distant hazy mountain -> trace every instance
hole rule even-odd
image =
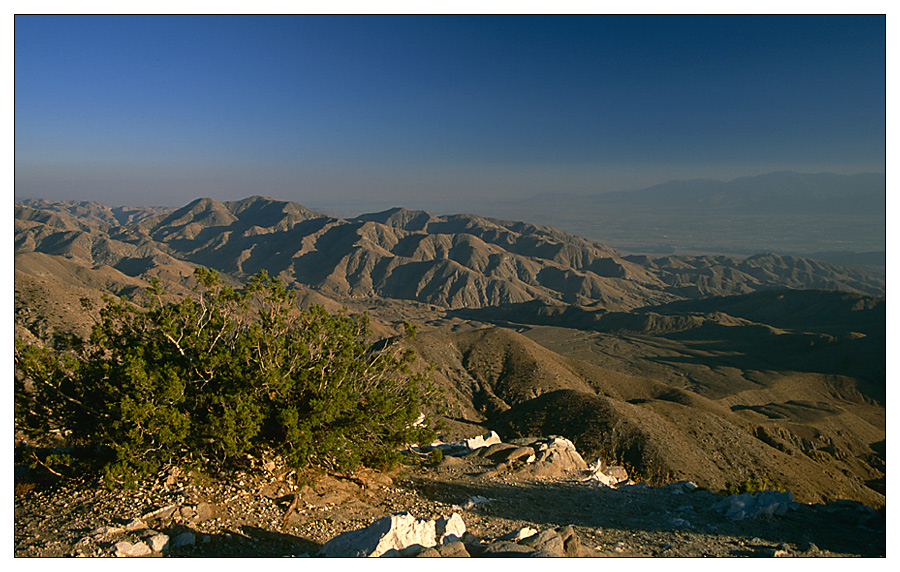
[[[601,204],[622,204],[679,207],[756,213],[841,214],[845,213],[866,214],[885,213],[886,175],[877,173],[864,173],[853,175],[840,175],[827,173],[809,174],[783,171],[725,181],[702,179],[667,182],[644,189],[591,195],[587,200]]]
[[[490,215],[529,221],[595,240],[624,252],[647,254],[720,254],[745,256],[761,252],[817,258],[838,264],[860,266],[884,272],[883,254],[886,240],[885,174],[875,173],[848,175],[778,172],[726,181],[703,179],[669,182],[638,190],[591,194],[546,193],[522,200],[490,203],[482,211]]]

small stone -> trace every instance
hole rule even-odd
[[[200,502],[194,509],[195,513],[200,523],[211,519],[215,516],[215,508],[211,504],[204,502]]]
[[[633,483],[620,486],[617,490],[629,491],[633,491],[646,489],[651,488],[649,484],[645,482],[640,482],[636,483]]]
[[[465,510],[469,510],[475,507],[480,504],[488,503],[492,500],[485,497],[479,495],[479,496],[470,497],[466,502],[461,508]]]
[[[693,492],[698,489],[698,485],[692,481],[686,480],[681,480],[683,481],[678,481],[670,484],[679,488],[688,493]]]
[[[125,530],[121,527],[107,526],[101,526],[94,531],[93,534],[99,536],[105,536],[117,534],[121,533]]]
[[[466,546],[479,547],[483,544],[480,539],[470,532],[467,531],[463,534],[462,541]]]
[[[196,539],[194,534],[190,532],[185,532],[176,536],[171,542],[171,548],[179,548],[184,546],[193,545]]]
[[[493,431],[470,439],[465,439],[460,443],[471,450],[496,444],[501,442],[499,435]]]
[[[488,458],[498,462],[498,460],[493,457],[499,456],[503,453],[518,448],[518,446],[513,444],[500,442],[484,447],[479,448],[472,453],[472,456]]]
[[[533,548],[521,544],[505,541],[499,541],[490,544],[483,549],[480,556],[489,557],[504,557],[527,556],[534,552]]]
[[[628,480],[628,475],[627,471],[624,467],[620,466],[608,466],[603,472],[608,476],[614,479],[614,484]]]
[[[466,532],[466,527],[460,515],[454,512],[448,517],[441,517],[435,520],[435,540],[438,545],[461,540]]]
[[[125,525],[124,530],[127,531],[133,531],[142,530],[148,528],[145,522],[139,518],[135,518]]]
[[[498,537],[498,540],[517,542],[535,535],[538,533],[538,530],[525,526]]]
[[[160,508],[145,514],[141,517],[144,521],[149,520],[158,519],[163,520],[171,518],[177,509],[175,504]]]
[[[437,549],[441,557],[452,557],[450,558],[459,557],[469,557],[471,556],[467,550],[464,543],[460,541],[453,541],[439,546]]]
[[[169,547],[169,539],[168,535],[162,534],[160,533],[153,536],[149,539],[150,547],[153,552],[161,552],[167,550]]]
[[[565,525],[567,526],[560,527],[556,529],[557,534],[561,537],[564,542],[575,534],[574,528],[570,525]]]
[[[151,553],[151,549],[145,543],[141,542],[133,544],[127,541],[122,541],[115,544],[115,555],[119,557],[135,557],[147,555]]]
[[[539,551],[546,551],[556,556],[564,556],[564,548],[562,539],[556,531],[551,529],[547,529],[520,541],[520,544],[531,547]]]
[[[574,533],[563,541],[563,548],[564,552],[567,557],[579,557],[583,555],[584,551],[578,537]]]
[[[524,462],[527,458],[535,456],[532,447],[521,447],[504,444],[507,448],[492,452],[487,456],[496,463],[512,462],[522,459]]]

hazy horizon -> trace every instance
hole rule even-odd
[[[212,194],[182,195],[173,198],[173,202],[167,204],[157,203],[126,203],[58,196],[30,195],[14,196],[16,202],[32,199],[57,201],[96,202],[113,208],[122,207],[159,207],[176,208],[185,206],[199,199],[209,198],[222,202],[237,201],[256,196],[263,196],[273,199],[299,203],[306,207],[332,214],[328,211],[341,212],[352,216],[396,208],[404,208],[414,210],[428,210],[433,214],[456,214],[463,211],[452,211],[438,212],[442,208],[451,207],[459,201],[438,197],[412,197],[412,204],[402,204],[394,201],[390,198],[380,199],[369,197],[343,199],[326,195],[311,195],[311,201],[305,202],[277,195],[257,192],[249,192],[243,195],[224,198]],[[818,173],[785,170],[741,175],[727,178],[703,177],[688,177],[681,179],[665,179],[644,186],[624,188],[610,188],[600,191],[594,190],[546,191],[515,197],[519,199],[535,199],[544,195],[566,197],[585,197],[634,191],[641,191],[673,182],[708,181],[727,182],[737,179],[748,178],[782,172],[810,175],[825,174],[844,175],[885,174],[884,171],[878,172],[871,171],[840,173],[823,171]],[[471,206],[499,205],[504,202],[505,196],[483,195],[464,201]]]
[[[672,180],[734,178],[785,170],[808,173],[885,173],[886,17],[882,16],[364,16],[15,16],[15,199],[95,200],[113,206],[181,206],[200,196],[226,201],[259,194],[312,207],[367,204],[429,209],[429,205],[465,206],[550,193],[584,194],[639,189]]]

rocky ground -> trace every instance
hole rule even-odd
[[[525,527],[566,539],[565,555],[627,557],[886,557],[886,528],[884,514],[850,501],[811,506],[792,502],[782,516],[733,519],[713,508],[724,496],[679,482],[657,487],[640,483],[612,488],[584,478],[586,473],[537,470],[516,459],[513,446],[494,448],[499,454],[472,453],[462,456],[425,455],[387,474],[366,469],[350,475],[319,472],[300,475],[282,468],[275,460],[248,459],[245,467],[211,476],[171,468],[134,490],[110,490],[89,482],[36,485],[21,477],[16,484],[15,504],[14,551],[16,557],[113,556],[269,557],[315,556],[325,543],[341,533],[364,528],[379,518],[402,510],[425,520],[459,513],[469,534],[460,556],[512,556],[538,554],[524,544],[500,541]],[[442,555],[433,550],[421,555]]]

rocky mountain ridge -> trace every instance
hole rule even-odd
[[[38,253],[62,257],[94,270],[108,267],[128,277],[143,279],[164,275],[177,284],[187,285],[193,265],[208,266],[241,281],[263,269],[293,285],[309,286],[330,297],[356,299],[379,297],[422,302],[446,308],[477,308],[538,300],[549,303],[594,304],[609,310],[624,310],[686,298],[747,293],[779,287],[845,290],[878,296],[884,293],[884,280],[860,270],[842,268],[818,261],[767,254],[742,259],[723,256],[668,257],[625,256],[601,244],[544,227],[470,215],[434,216],[426,212],[396,209],[345,220],[318,213],[294,203],[255,197],[225,203],[201,198],[175,211],[147,216],[125,225],[97,227],[98,216],[80,217],[78,209],[57,203],[40,205],[54,210],[16,206],[16,255]],[[29,272],[23,256],[21,270]]]

